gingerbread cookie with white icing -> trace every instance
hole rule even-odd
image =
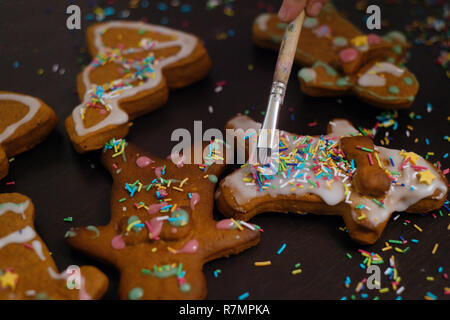
[[[168,101],[169,89],[185,87],[205,77],[211,67],[211,61],[199,38],[193,35],[162,26],[139,22],[111,21],[90,26],[87,32],[87,43],[89,52],[94,58],[78,77],[77,82],[78,93],[81,103],[65,121],[66,129],[76,151],[81,153],[102,148],[111,138],[124,138],[128,133],[133,119],[160,107]]]
[[[404,35],[396,31],[391,32],[383,37],[373,34],[364,34],[336,11],[332,5],[328,3],[317,18],[306,17],[303,27],[295,59],[298,64],[306,68],[301,70],[298,75],[302,91],[309,95],[316,96],[335,96],[345,94],[353,94],[372,105],[379,107],[393,109],[400,109],[409,107],[415,99],[419,86],[418,82],[408,69],[397,67],[406,54],[409,46]],[[253,40],[258,46],[278,51],[286,25],[280,22],[275,14],[262,14],[256,18],[253,27]],[[367,78],[366,74],[368,70],[376,72],[377,80],[362,82],[358,80]],[[377,63],[390,67],[375,71]],[[400,69],[404,71],[400,75],[392,70]],[[387,82],[382,82],[379,77],[386,77]]]
[[[0,194],[0,300],[30,300],[34,299],[41,300],[53,299],[60,300],[75,300],[98,299],[102,297],[108,286],[108,280],[105,275],[96,268],[91,266],[84,266],[80,268],[73,265],[63,272],[59,273],[48,249],[45,244],[36,232],[33,225],[34,221],[34,207],[29,197],[16,193]]]
[[[448,182],[441,172],[429,162],[415,153],[402,151],[375,146],[369,136],[362,136],[347,120],[335,119],[328,124],[329,134],[317,137],[280,132],[279,160],[264,166],[247,164],[223,179],[216,194],[218,208],[226,216],[246,221],[263,212],[305,212],[319,214],[342,216],[351,238],[362,244],[372,244],[378,240],[393,212],[423,213],[438,209],[445,203],[448,192]],[[228,122],[227,128],[248,130],[260,128],[260,124],[245,116],[237,116]],[[268,168],[275,168],[276,174],[267,175]],[[257,139],[254,134],[251,139]]]
[[[357,74],[346,75],[341,73],[330,66],[321,62],[317,62],[310,68],[303,68],[299,71],[298,76],[302,90],[305,94],[316,97],[338,96],[345,95],[354,95],[363,101],[376,107],[387,109],[396,109],[396,110],[409,108],[414,101],[418,91],[419,87],[418,81],[410,71],[403,67],[387,62],[382,62],[374,61],[361,68]]]
[[[8,158],[24,152],[34,147],[38,144],[42,142],[57,125],[58,119],[53,110],[40,99],[26,95],[3,91],[0,91],[0,179],[7,175],[9,168],[9,163]]]
[[[114,178],[111,199],[111,221],[105,226],[94,226],[73,228],[67,232],[67,240],[71,246],[88,254],[112,264],[121,271],[119,294],[121,299],[203,299],[206,295],[206,285],[202,267],[206,262],[240,252],[257,244],[260,236],[259,227],[242,221],[231,219],[217,221],[213,220],[214,192],[219,175],[226,165],[217,163],[224,157],[219,142],[214,142],[207,146],[203,164],[189,164],[184,160],[161,159],[123,140],[111,140],[105,147],[102,162]]]

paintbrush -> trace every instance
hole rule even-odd
[[[268,159],[272,157],[273,148],[277,149],[278,144],[277,133],[277,126],[279,117],[279,113],[284,99],[288,81],[291,71],[305,15],[303,10],[298,17],[288,24],[281,44],[274,75],[266,112],[264,122],[259,135],[257,146],[258,163],[263,164],[268,163]]]

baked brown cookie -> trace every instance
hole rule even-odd
[[[29,197],[16,193],[0,194],[0,300],[55,299],[59,300],[72,299],[100,299],[108,287],[108,281],[105,275],[96,268],[89,266],[78,267],[72,266],[62,273],[58,273],[56,266],[45,244],[36,232],[33,225],[34,217],[34,207]]]
[[[211,61],[205,48],[196,36],[162,26],[148,24],[140,22],[118,21],[110,21],[89,27],[87,33],[87,44],[90,53],[94,58],[78,77],[77,82],[78,93],[81,103],[65,121],[66,129],[75,149],[80,153],[102,148],[111,138],[123,138],[128,134],[132,119],[159,108],[167,102],[169,90],[187,86],[205,77],[211,67]]]
[[[102,162],[112,175],[114,180],[111,197],[111,220],[106,226],[73,228],[67,232],[68,243],[75,248],[114,265],[119,269],[121,273],[119,295],[123,299],[201,299],[206,297],[206,285],[202,267],[205,262],[238,253],[257,244],[260,236],[258,227],[244,222],[227,219],[218,222],[213,219],[214,192],[218,176],[223,170],[225,165],[216,163],[222,156],[216,150],[217,143],[213,142],[208,148],[203,165],[187,164],[185,160],[160,159],[123,140],[111,140],[105,147]]]
[[[44,140],[48,135],[57,125],[58,119],[53,110],[41,100],[30,96],[11,92],[0,91],[0,179],[7,175],[9,168],[8,158],[31,149]]]
[[[402,151],[375,146],[370,138],[362,135],[347,120],[337,119],[330,122],[328,128],[329,134],[318,137],[298,135],[280,132],[279,161],[269,165],[248,164],[237,170],[223,179],[216,194],[218,208],[225,216],[246,221],[262,212],[307,212],[311,213],[342,216],[351,238],[360,243],[371,244],[377,241],[385,227],[392,213],[396,211],[403,211],[411,213],[423,213],[438,209],[444,204],[448,193],[448,182],[441,172],[430,163],[415,153]],[[260,124],[245,116],[237,116],[228,122],[227,128],[248,130],[260,128]],[[275,169],[276,175],[267,174],[268,169]]]
[[[412,73],[405,69],[398,66],[406,54],[409,45],[402,33],[395,31],[389,33],[383,37],[373,34],[364,34],[351,23],[337,12],[332,5],[328,3],[317,18],[306,17],[303,27],[295,59],[299,65],[306,67],[300,71],[298,75],[302,91],[309,95],[316,96],[333,96],[345,94],[353,94],[372,105],[383,108],[396,109],[408,108],[414,100],[419,88],[418,82]],[[280,22],[275,14],[265,14],[257,17],[253,25],[253,41],[258,46],[278,51],[286,25]],[[382,76],[386,78],[383,82]]]

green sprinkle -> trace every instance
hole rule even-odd
[[[121,203],[127,200],[125,199],[127,198],[121,198],[123,199],[119,199],[120,204]]]
[[[372,199],[373,201],[374,202],[378,205],[383,208],[385,208],[384,204],[377,200],[377,199],[374,198]]]
[[[364,147],[361,147],[361,150],[368,152],[371,152],[371,154],[374,150]]]
[[[398,240],[388,240],[389,243],[400,244],[402,244],[402,241]]]
[[[147,269],[143,268],[142,270],[141,268],[141,273],[146,275],[151,274],[151,271]]]
[[[348,259],[352,259],[352,255],[349,253],[346,254],[346,255]]]
[[[64,221],[67,222],[72,222],[73,220],[73,218],[71,217],[68,217],[64,218]]]
[[[317,188],[317,184],[312,181],[309,179],[307,179],[307,182],[313,186]]]

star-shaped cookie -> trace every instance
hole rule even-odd
[[[279,159],[267,165],[248,164],[229,175],[222,180],[216,196],[219,210],[226,216],[246,221],[263,212],[305,212],[342,216],[352,239],[364,244],[372,244],[379,238],[393,212],[404,211],[411,213],[423,213],[438,209],[444,204],[448,193],[448,182],[441,172],[426,160],[418,156],[411,161],[411,155],[402,151],[375,146],[370,137],[363,135],[346,120],[337,119],[330,122],[328,128],[329,134],[317,137],[293,134],[285,132],[280,132]],[[260,128],[260,124],[245,116],[237,116],[228,122],[227,127],[231,129],[256,130]],[[244,132],[239,138],[248,137],[248,132]],[[253,135],[250,139],[257,139],[257,135]]]
[[[29,197],[16,193],[0,194],[0,299],[4,300],[45,299],[67,300],[86,299],[100,299],[108,287],[108,280],[105,275],[96,268],[91,266],[85,266],[79,267],[74,265],[69,267],[63,272],[59,273],[48,249],[45,244],[36,232],[33,225],[34,217],[34,207]]]
[[[75,248],[114,265],[119,269],[121,274],[119,294],[122,299],[201,299],[206,297],[206,285],[202,267],[205,262],[238,253],[257,244],[261,235],[258,227],[244,222],[228,219],[216,222],[213,218],[214,192],[218,176],[226,165],[217,163],[223,156],[218,150],[216,141],[207,146],[203,164],[189,164],[182,158],[175,161],[168,159],[160,159],[121,139],[111,141],[105,146],[102,162],[112,175],[114,180],[111,196],[111,220],[106,226],[74,228],[67,232],[68,243]]]

